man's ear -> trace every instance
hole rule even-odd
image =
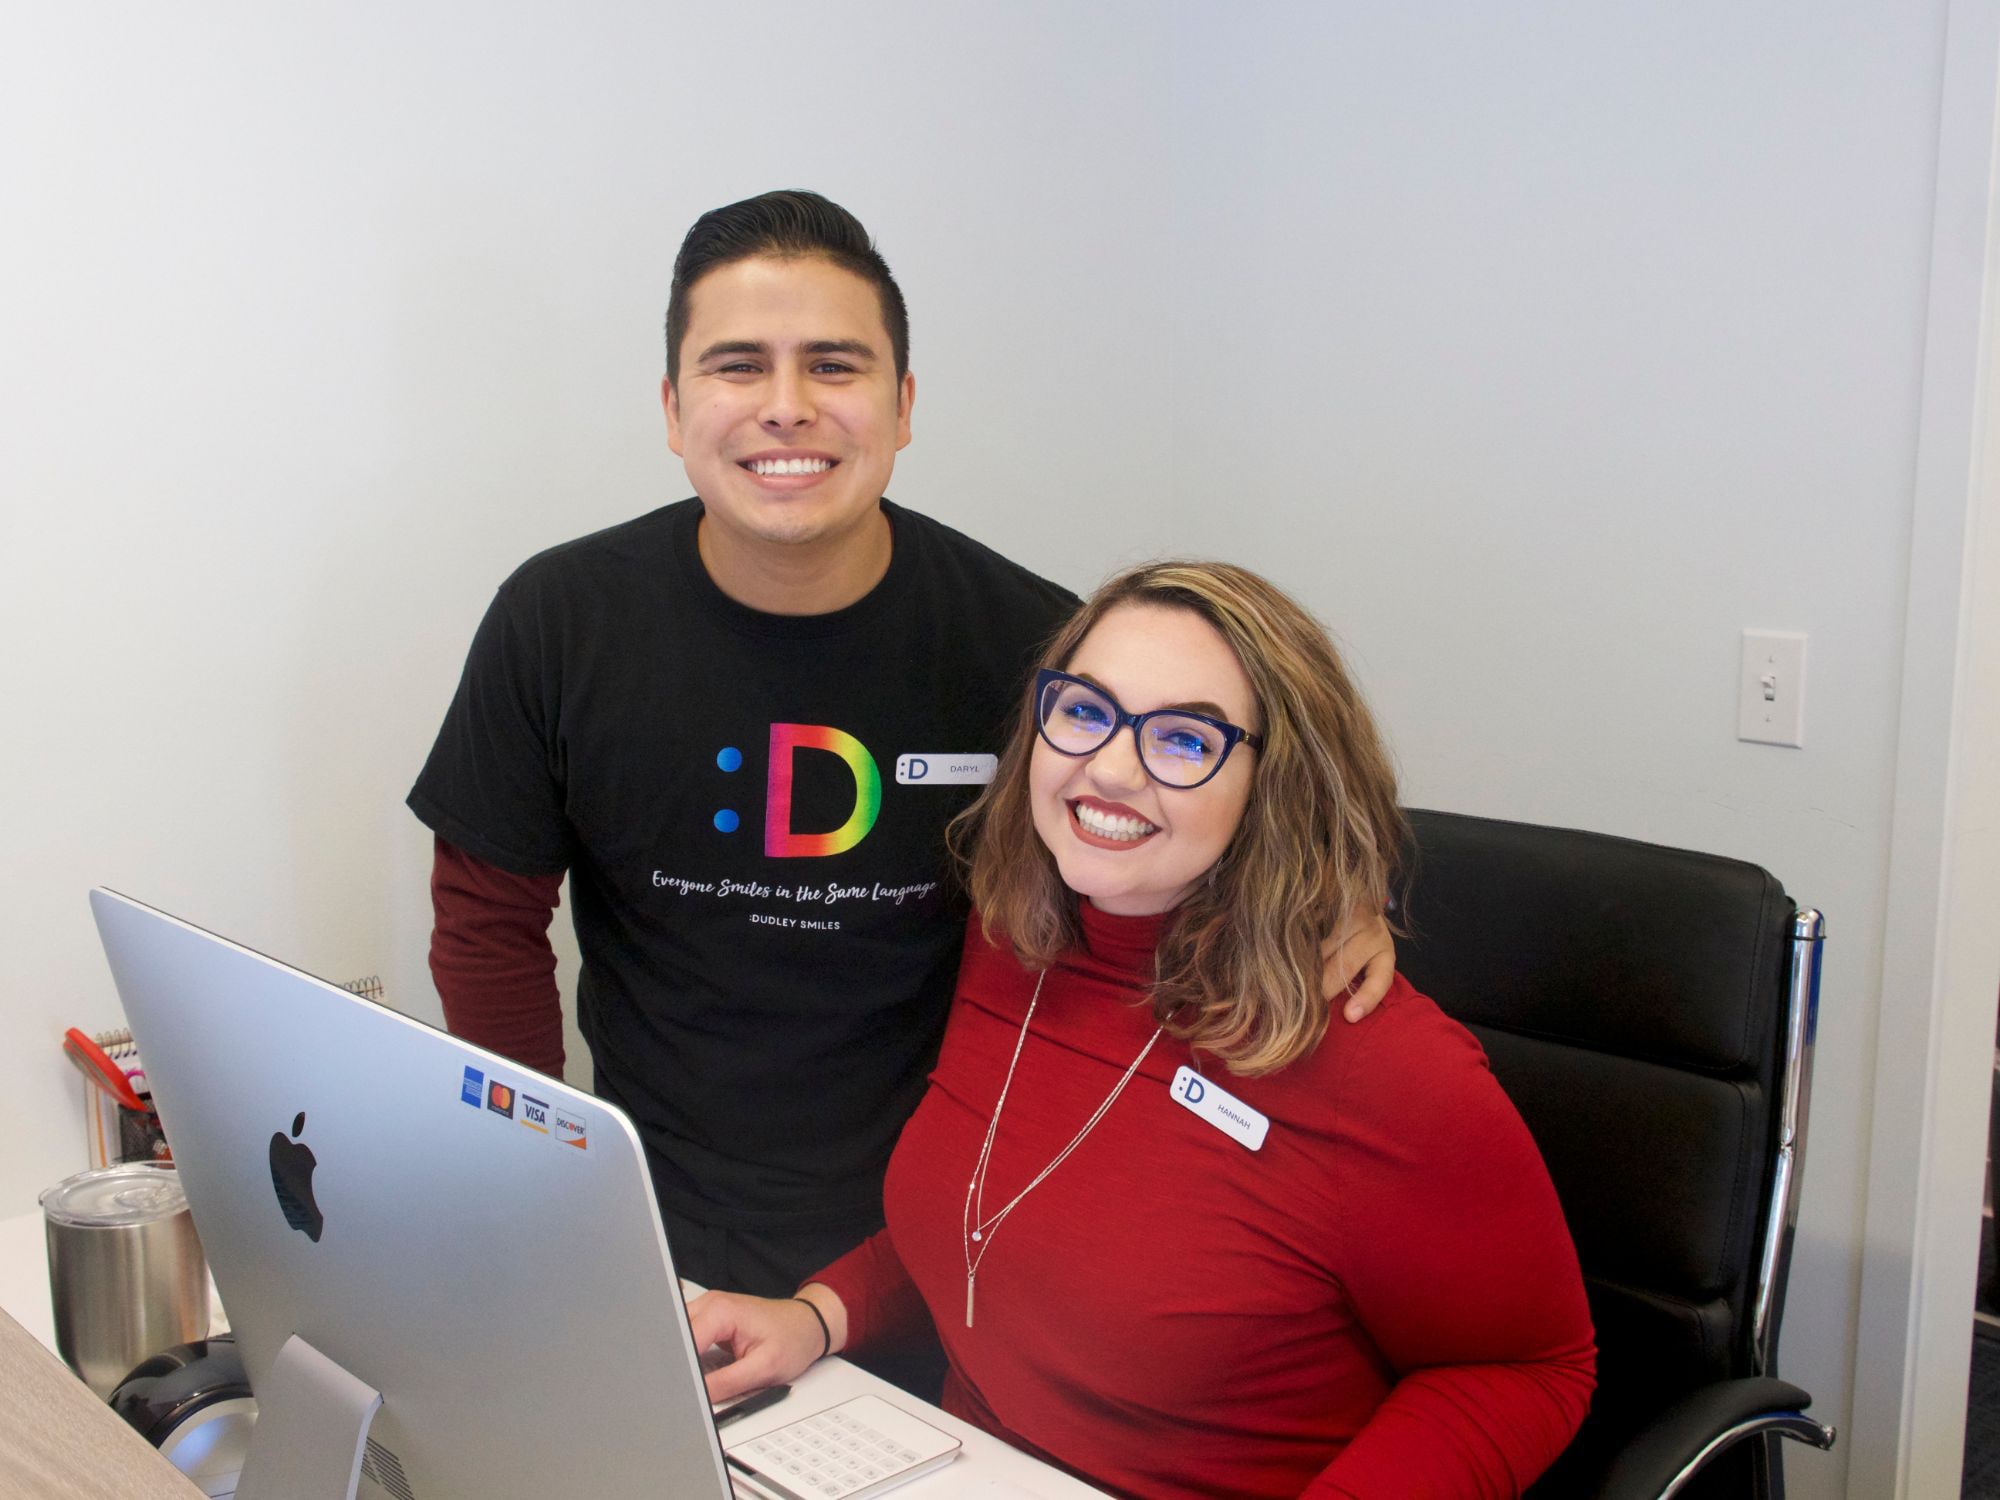
[[[666,421],[670,451],[677,455],[683,455],[678,397],[671,378],[662,378],[661,395]],[[905,429],[907,429],[907,417],[905,417]]]
[[[900,384],[898,429],[896,446],[898,451],[907,446],[912,439],[911,414],[914,401],[915,385],[914,373],[906,371]]]

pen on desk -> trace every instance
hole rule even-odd
[[[778,1385],[764,1389],[750,1395],[714,1416],[715,1425],[718,1429],[744,1416],[763,1410],[781,1400],[790,1393],[791,1387],[787,1385]]]

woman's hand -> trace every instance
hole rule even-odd
[[[1345,999],[1343,1013],[1348,1022],[1357,1022],[1373,1011],[1386,995],[1396,973],[1393,934],[1381,913],[1351,914],[1341,928],[1323,942],[1322,996],[1331,1004]]]
[[[811,1298],[813,1309],[794,1299],[769,1299],[724,1292],[706,1292],[687,1305],[696,1348],[719,1344],[731,1352],[733,1361],[710,1372],[705,1381],[710,1402],[724,1401],[744,1393],[793,1380],[826,1353],[836,1351],[845,1344],[846,1308],[828,1287],[814,1282],[800,1293]],[[825,1333],[814,1308],[827,1320]]]

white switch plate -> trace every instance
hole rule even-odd
[[[1739,694],[1738,738],[1743,741],[1802,747],[1806,638],[1805,633],[1746,630],[1743,634]]]

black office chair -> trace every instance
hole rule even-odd
[[[1413,936],[1399,945],[1399,966],[1415,986],[1475,1032],[1542,1150],[1577,1245],[1599,1341],[1599,1383],[1590,1414],[1572,1447],[1530,1493],[1539,1500],[1782,1496],[1782,1462],[1773,1433],[1829,1448],[1836,1434],[1804,1414],[1810,1395],[1776,1378],[1776,1352],[1802,1163],[1822,939],[1820,914],[1799,909],[1770,874],[1748,863],[1583,832],[1411,809],[1414,844],[1400,911]]]

